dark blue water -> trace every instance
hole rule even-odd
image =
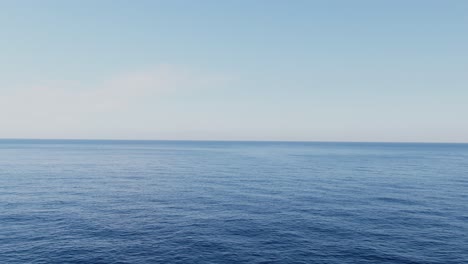
[[[341,263],[468,263],[468,145],[454,144],[303,143],[124,141],[46,141],[0,140],[0,263]]]

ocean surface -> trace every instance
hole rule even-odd
[[[147,141],[13,140],[0,140],[0,263],[245,263],[442,263],[468,263],[468,144],[338,143]]]

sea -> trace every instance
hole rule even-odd
[[[468,263],[468,144],[291,142],[155,141],[69,140],[0,140],[0,263],[10,264],[89,263],[326,263],[334,264],[361,263],[425,263],[455,264]]]

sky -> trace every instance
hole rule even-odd
[[[329,0],[243,0],[229,1],[207,0],[98,0],[65,1],[59,0],[0,0],[0,138],[225,140],[348,141],[409,142],[468,142],[468,0],[398,0],[386,1],[364,0],[347,1]]]

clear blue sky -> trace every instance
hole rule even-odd
[[[203,0],[193,1],[94,0],[70,1],[2,0],[0,4],[0,138],[66,138],[268,140],[468,142],[468,1],[461,0],[323,1],[262,1],[258,0],[212,1]]]

